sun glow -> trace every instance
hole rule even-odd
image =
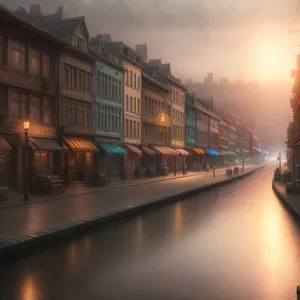
[[[265,43],[258,47],[255,55],[256,61],[256,66],[258,74],[258,79],[265,81],[281,79],[285,78],[289,78],[290,71],[291,67],[291,54],[289,54],[284,44],[280,45],[279,43]]]

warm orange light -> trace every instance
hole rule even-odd
[[[27,130],[29,129],[30,125],[30,121],[27,119],[25,119],[24,122],[24,129]]]
[[[165,115],[163,114],[161,114],[161,122],[165,122]]]

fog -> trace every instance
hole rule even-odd
[[[257,82],[259,86],[256,91],[256,100],[245,97],[238,99],[239,103],[247,101],[252,103],[245,103],[245,107],[250,105],[251,109],[247,113],[255,121],[258,131],[262,131],[263,137],[268,141],[268,135],[276,135],[269,146],[276,147],[284,147],[287,124],[292,113],[289,107],[289,96],[292,84],[290,73],[291,69],[295,68],[299,44],[300,32],[291,35],[288,31],[300,28],[300,8],[297,12],[297,0],[184,0],[55,0],[4,0],[3,3],[10,8],[16,8],[21,5],[28,9],[29,4],[39,2],[42,6],[44,12],[53,12],[58,4],[63,4],[67,16],[85,15],[91,35],[101,32],[111,33],[114,40],[122,40],[133,47],[138,43],[148,43],[148,57],[153,58],[160,58],[165,62],[172,62],[172,72],[183,80],[190,79],[201,82],[207,72],[214,72],[216,80],[222,77],[228,77],[231,81],[240,80],[247,82]],[[222,105],[226,107],[226,102],[222,101]]]

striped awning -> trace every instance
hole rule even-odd
[[[226,154],[222,151],[221,150],[220,155],[224,156]]]
[[[0,136],[0,149],[3,150],[10,150],[12,149],[6,139],[1,135]]]
[[[152,146],[155,151],[159,154],[169,156],[179,156],[179,152],[176,151],[168,147],[160,146]]]
[[[142,146],[141,148],[144,153],[150,156],[155,156],[156,154],[157,153],[153,150],[145,146]]]
[[[142,156],[142,151],[136,147],[135,146],[126,144],[126,147],[130,150],[135,154],[139,156]]]
[[[183,149],[175,149],[175,151],[177,151],[180,155],[184,156],[188,156],[189,154],[190,153]]]
[[[225,153],[225,155],[230,156],[235,156],[237,155],[233,152],[231,151],[227,151],[223,153]]]
[[[57,141],[53,139],[41,138],[35,138],[31,137],[27,140],[29,140],[29,146],[34,150],[38,150],[55,151],[59,151],[63,150],[63,147],[60,146]]]
[[[95,144],[96,145],[98,149],[104,150],[108,156],[124,156],[128,155],[127,151],[120,146],[120,145],[109,143],[100,142],[96,141]]]
[[[205,151],[203,149],[199,148],[193,148],[193,151],[198,155],[204,155],[205,153]]]
[[[68,147],[75,151],[88,151],[97,152],[99,151],[95,145],[90,140],[82,138],[72,137],[64,137],[64,140]]]

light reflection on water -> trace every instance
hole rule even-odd
[[[53,299],[58,300],[128,299],[132,300],[152,299],[249,300],[292,300],[296,299],[296,287],[300,282],[300,239],[299,228],[281,206],[270,187],[272,170],[268,169],[237,183],[156,210],[150,211],[135,218],[116,223],[64,245],[23,260],[6,267],[0,275],[0,299],[21,300]]]

